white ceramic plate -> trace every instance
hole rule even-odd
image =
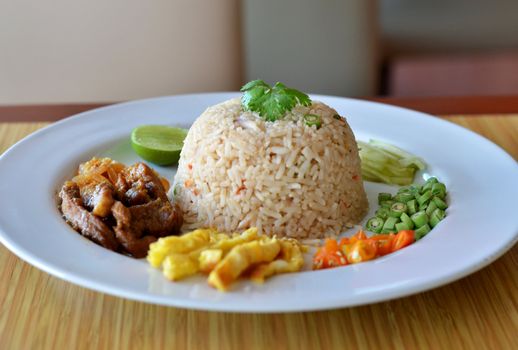
[[[128,138],[132,128],[144,124],[167,124],[188,127],[206,107],[238,95],[234,93],[214,93],[158,98],[115,105],[87,112],[54,124],[33,134],[16,144],[0,158],[0,241],[21,258],[44,271],[70,282],[105,293],[145,302],[196,309],[243,312],[284,312],[336,308],[376,302],[420,292],[458,279],[481,268],[495,260],[516,242],[518,233],[518,164],[497,146],[478,135],[453,124],[418,112],[381,104],[335,97],[311,96],[330,105],[346,116],[358,139],[365,140],[372,138],[388,141],[424,158],[429,166],[427,171],[446,183],[451,198],[447,217],[422,240],[398,252],[370,262],[321,271],[310,271],[274,277],[261,286],[239,281],[229,293],[221,293],[207,286],[204,276],[195,277],[176,283],[168,282],[158,270],[149,267],[144,260],[137,260],[111,252],[89,241],[71,229],[62,219],[56,207],[55,194],[64,180],[71,177],[79,164],[95,155],[106,155],[128,164],[138,160],[129,146]],[[396,189],[366,182],[372,213],[376,206],[376,196],[379,191]],[[175,169],[157,168],[161,173],[171,177]]]

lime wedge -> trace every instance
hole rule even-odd
[[[134,150],[140,157],[147,161],[160,165],[171,165],[177,163],[179,159],[181,150],[183,146],[183,142],[187,134],[187,130],[183,129],[161,125],[143,125],[132,130],[131,137],[131,143]]]

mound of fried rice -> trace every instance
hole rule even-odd
[[[184,229],[204,227],[214,227],[223,232],[232,232],[256,226],[262,234],[303,238],[318,238],[338,234],[361,220],[369,209],[361,175],[361,168],[357,145],[352,131],[344,118],[339,116],[335,110],[322,103],[314,102],[309,107],[297,106],[282,119],[274,122],[266,121],[256,113],[243,110],[240,100],[236,98],[208,108],[192,125],[185,140],[173,186],[174,199],[184,212]],[[306,125],[304,118],[308,113],[321,117],[321,127]]]

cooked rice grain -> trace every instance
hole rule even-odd
[[[230,232],[254,226],[259,228],[260,233],[301,238],[316,238],[337,234],[361,220],[368,210],[368,204],[363,186],[357,145],[353,134],[345,119],[335,120],[336,110],[316,101],[309,107],[297,106],[284,119],[273,122],[266,122],[254,113],[242,110],[239,99],[233,99],[209,108],[196,120],[186,137],[173,187],[176,193],[175,199],[184,212],[184,228],[215,227],[220,231]],[[321,116],[322,128],[309,127],[304,124],[303,116],[309,113]]]

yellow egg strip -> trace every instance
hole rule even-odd
[[[302,252],[306,248],[294,239],[259,236],[257,228],[253,227],[241,233],[227,234],[218,232],[214,229],[198,229],[180,236],[171,236],[162,238],[150,245],[147,260],[154,268],[162,268],[164,276],[170,280],[176,281],[200,272],[209,274],[208,283],[219,290],[224,291],[246,271],[252,271],[251,277],[254,282],[263,283],[266,278],[276,274],[300,271],[304,262]]]

